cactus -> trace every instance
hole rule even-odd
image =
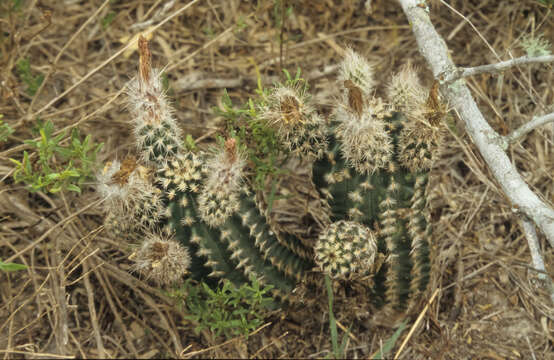
[[[385,305],[390,309],[403,310],[425,289],[429,280],[431,231],[426,213],[426,190],[428,172],[440,140],[436,113],[429,99],[437,100],[436,95],[421,86],[413,69],[408,64],[394,77],[387,91],[388,102],[370,95],[374,92],[373,67],[362,57],[349,49],[339,72],[339,83],[344,86],[328,125],[318,114],[298,76],[261,94],[261,100],[249,103],[246,113],[255,123],[250,134],[230,124],[228,136],[209,152],[191,152],[183,149],[181,135],[161,86],[160,73],[152,69],[147,41],[142,36],[139,40],[140,59],[139,74],[129,87],[128,93],[139,160],[110,164],[100,175],[100,191],[107,199],[106,229],[116,234],[132,233],[136,239],[146,238],[134,255],[136,270],[162,285],[177,281],[185,274],[197,279],[228,279],[238,285],[254,275],[261,283],[272,284],[275,297],[294,302],[294,289],[299,283],[316,284],[323,273],[349,281],[361,281],[371,287],[372,301],[378,307]],[[272,216],[272,196],[259,187],[253,188],[252,173],[257,170],[251,155],[262,153],[272,146],[271,152],[283,158],[292,157],[312,166],[305,193],[309,193],[320,212],[315,236],[300,236]],[[274,138],[264,140],[264,150],[252,149],[254,129],[261,129]],[[271,186],[278,187],[281,182],[273,181]]]

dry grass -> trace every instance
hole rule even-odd
[[[131,51],[115,56],[136,32],[169,19],[155,33],[151,41],[155,64],[167,67],[176,114],[184,131],[208,141],[217,130],[219,120],[210,109],[219,103],[224,85],[234,99],[245,100],[254,93],[258,71],[264,80],[279,77],[281,67],[293,71],[301,65],[323,110],[328,109],[335,95],[334,70],[345,45],[351,45],[377,64],[378,82],[386,81],[394,69],[409,59],[419,66],[428,83],[430,78],[397,2],[374,0],[372,14],[364,13],[363,1],[298,1],[282,29],[274,20],[274,1],[204,0],[170,19],[186,1],[28,1],[19,14],[1,20],[1,31],[11,33],[10,41],[0,44],[0,114],[17,129],[8,142],[0,145],[0,175],[4,181],[0,193],[0,258],[29,265],[28,270],[15,273],[0,273],[0,357],[81,357],[324,357],[330,347],[326,317],[296,309],[271,317],[271,324],[246,340],[240,338],[226,343],[205,333],[195,337],[180,311],[157,289],[128,273],[129,246],[101,230],[101,216],[92,187],[81,196],[32,194],[11,182],[9,157],[20,157],[22,139],[31,138],[30,129],[37,117],[54,121],[58,128],[76,126],[105,144],[102,158],[122,158],[132,150],[129,121],[121,90],[136,70],[138,55]],[[548,296],[529,269],[530,256],[516,216],[459,122],[453,119],[440,161],[434,167],[432,208],[438,256],[431,290],[441,289],[399,357],[404,358],[491,358],[552,358],[554,343],[554,310]],[[457,65],[475,66],[522,54],[516,43],[523,33],[545,32],[545,39],[554,40],[553,13],[536,1],[449,1],[451,6],[465,16],[478,31],[439,0],[432,1],[432,19],[447,42]],[[553,67],[534,65],[505,72],[503,76],[480,75],[467,81],[491,125],[502,134],[553,107]],[[532,189],[550,204],[554,203],[554,136],[551,125],[533,132],[509,150],[510,157]],[[394,330],[366,322],[354,324],[347,355],[369,357]],[[29,57],[33,71],[48,76],[43,88],[33,98],[26,94],[14,68],[16,60]],[[547,270],[552,275],[554,252],[541,237]],[[114,21],[104,31],[100,20],[114,12]],[[52,11],[51,24],[43,17],[45,9]],[[348,328],[349,320],[338,313],[338,320]],[[163,13],[164,3],[174,4]]]

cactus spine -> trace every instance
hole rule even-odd
[[[293,290],[299,282],[311,282],[324,272],[335,278],[355,281],[370,278],[375,305],[403,310],[416,295],[425,290],[429,276],[429,245],[430,229],[425,211],[427,176],[440,136],[435,122],[431,125],[429,101],[421,96],[422,87],[409,67],[405,67],[393,80],[388,90],[389,102],[370,96],[374,91],[373,68],[364,58],[349,49],[339,72],[339,80],[343,87],[340,100],[332,115],[330,128],[316,112],[305,89],[296,81],[277,86],[263,96],[263,100],[250,106],[250,115],[257,118],[260,124],[275,132],[281,155],[299,158],[313,164],[312,187],[322,210],[319,233],[313,240],[301,238],[272,220],[270,206],[253,190],[248,176],[249,164],[245,139],[232,130],[227,139],[209,153],[185,151],[181,144],[181,135],[161,86],[159,72],[151,69],[150,53],[145,38],[139,40],[140,59],[139,74],[128,89],[130,107],[140,161],[123,172],[126,181],[115,181],[115,196],[122,209],[134,208],[130,213],[139,225],[134,228],[137,237],[146,236],[144,244],[135,254],[137,269],[161,284],[173,283],[186,273],[196,278],[227,278],[238,285],[252,276],[274,287],[275,296],[293,301]],[[103,173],[103,195],[120,175],[110,168]],[[125,211],[109,211],[106,224],[118,224],[125,219]],[[169,234],[174,237],[155,238],[152,233]],[[176,252],[177,241],[184,252]],[[127,194],[143,194],[137,198]]]

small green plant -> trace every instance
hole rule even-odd
[[[388,358],[388,354],[393,348],[396,342],[402,333],[405,329],[407,324],[407,322],[405,319],[399,326],[397,330],[395,332],[385,343],[382,347],[382,349],[375,353],[371,358],[372,359],[379,359]]]
[[[236,287],[229,281],[224,281],[220,287],[213,289],[204,282],[195,285],[190,280],[186,281],[182,288],[172,293],[174,297],[183,298],[185,310],[188,314],[184,317],[196,324],[195,330],[196,334],[205,329],[209,330],[216,336],[223,335],[227,338],[248,334],[263,324],[264,316],[273,306],[273,300],[269,293],[273,286],[261,286],[256,279],[252,278],[249,283]]]
[[[6,263],[0,260],[0,271],[9,272],[10,272],[28,269],[27,268],[27,266],[23,264],[11,263]]]
[[[276,162],[280,151],[277,137],[275,131],[269,128],[259,120],[257,112],[257,103],[250,99],[248,103],[241,108],[235,108],[226,90],[225,89],[222,99],[223,109],[213,109],[217,114],[223,116],[226,121],[226,127],[229,132],[233,132],[242,143],[247,145],[248,157],[255,167],[254,183],[257,189],[263,188],[266,177],[279,171],[278,165]]]
[[[51,193],[56,193],[63,190],[67,190],[80,193],[82,184],[93,175],[96,156],[103,144],[93,144],[89,135],[82,141],[78,129],[73,129],[70,136],[68,145],[62,146],[62,141],[66,136],[66,131],[54,137],[54,124],[50,121],[38,126],[38,131],[40,135],[40,140],[26,140],[25,143],[31,145],[34,150],[31,154],[25,150],[22,161],[10,159],[16,166],[13,176],[15,183],[24,182],[32,192],[41,191],[47,191]]]
[[[16,65],[17,72],[19,77],[27,87],[25,91],[28,95],[33,96],[36,92],[42,83],[44,79],[44,75],[40,74],[36,75],[36,76],[32,74],[30,63],[28,59],[20,59]]]
[[[10,127],[7,123],[4,123],[2,119],[4,115],[0,114],[0,143],[6,141],[10,135],[14,132],[14,129]]]
[[[551,54],[551,46],[550,42],[546,39],[544,39],[542,34],[534,36],[527,34],[521,38],[520,45],[525,51],[528,57],[535,57],[549,55]]]
[[[215,108],[214,112],[226,120],[226,131],[238,139],[240,143],[246,145],[246,151],[250,162],[253,166],[254,190],[264,190],[267,177],[272,177],[275,183],[275,177],[283,173],[281,163],[289,151],[284,147],[278,136],[278,130],[268,125],[266,120],[260,117],[260,113],[267,106],[271,89],[264,89],[259,82],[256,92],[258,97],[250,100],[240,108],[235,108],[226,90],[224,92],[222,98],[223,109]],[[300,68],[298,68],[294,77],[284,68],[283,72],[286,78],[284,84],[279,84],[275,86],[285,86],[298,89],[302,93],[307,92],[308,88],[307,82],[302,78]]]
[[[338,334],[336,322],[333,311],[333,307],[334,297],[330,277],[326,273],[325,278],[325,283],[328,296],[329,314],[329,325],[330,329],[333,352],[333,358],[338,359],[345,358],[345,348],[347,343],[349,331],[345,333],[341,343],[339,345],[338,338]]]
[[[117,14],[117,13],[113,11],[109,11],[108,14],[101,19],[101,25],[104,31],[105,30],[111,25],[111,24],[114,20]]]
[[[239,33],[246,29],[248,26],[248,24],[247,24],[244,16],[239,16],[239,18],[236,23],[236,26],[235,33]]]
[[[183,144],[184,149],[188,150],[189,151],[197,151],[197,147],[195,142],[193,138],[190,134],[186,134],[184,141],[184,146]]]
[[[547,6],[554,6],[554,0],[539,0],[540,3]]]

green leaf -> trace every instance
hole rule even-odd
[[[16,271],[23,270],[27,269],[27,266],[23,264],[11,263],[6,263],[2,261],[0,261],[0,269],[1,271],[10,272]]]
[[[45,177],[47,181],[51,181],[59,179],[61,176],[61,174],[57,173],[54,173],[46,175],[46,177]]]
[[[407,324],[407,320],[404,320],[399,326],[399,327],[391,337],[387,340],[383,346],[381,354],[381,350],[372,356],[372,359],[381,359],[385,357],[387,357],[388,353],[392,350],[396,342],[404,330]]]
[[[81,189],[76,185],[72,184],[68,184],[67,187],[68,190],[71,191],[76,192],[80,194],[81,194]]]
[[[15,159],[11,158],[9,158],[9,162],[10,161],[17,166],[21,167],[22,165],[22,163]]]

